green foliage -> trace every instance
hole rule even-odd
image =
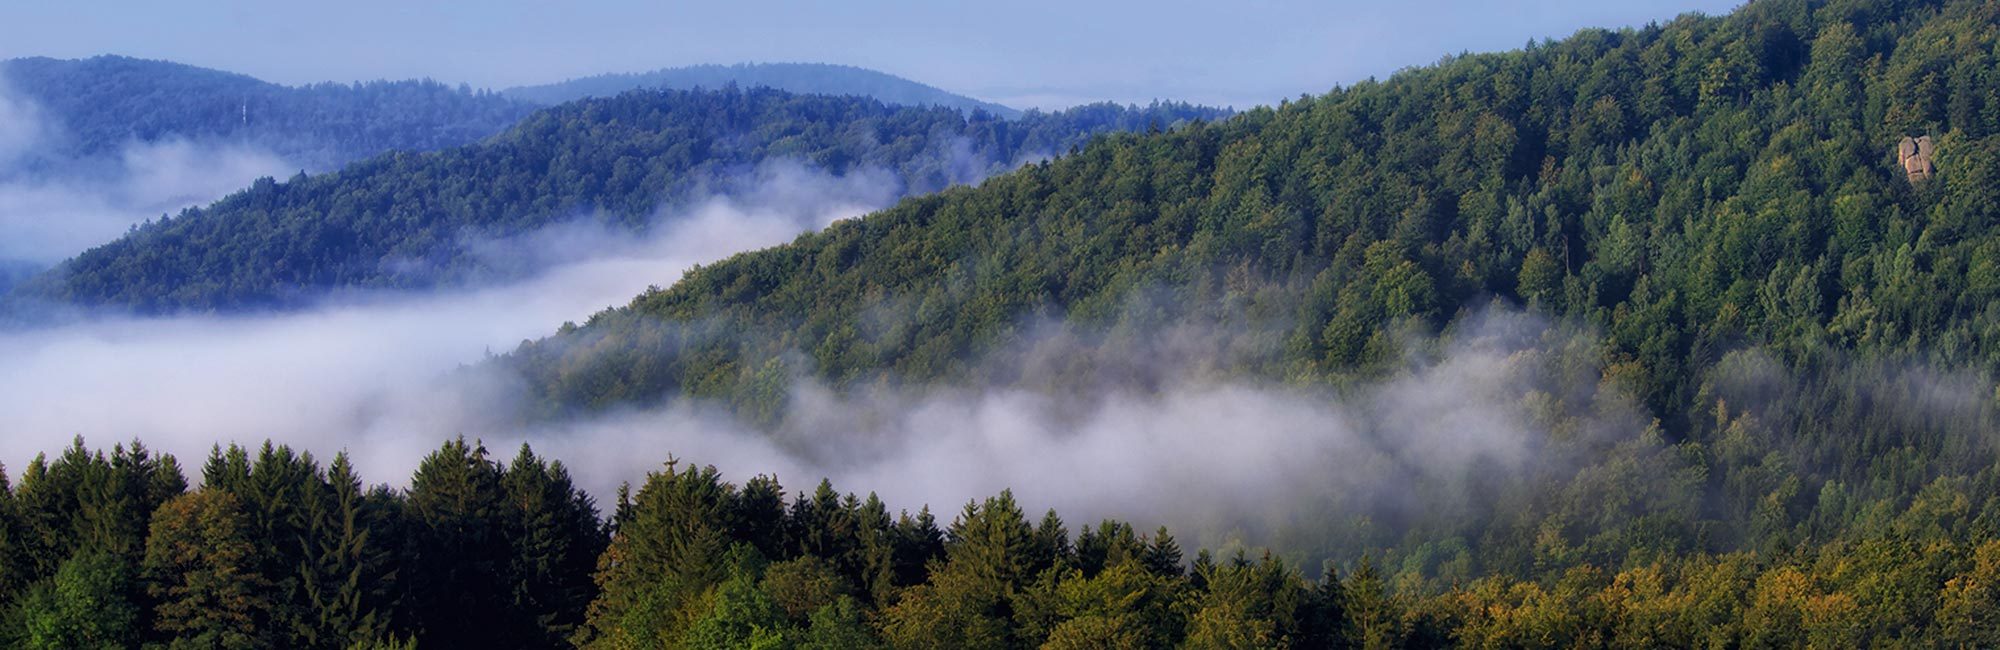
[[[23,648],[49,649],[110,649],[130,647],[139,637],[140,608],[130,599],[133,583],[128,565],[118,556],[102,552],[83,552],[62,563],[53,576],[30,587],[16,599],[10,617],[13,641]]]
[[[786,640],[787,633],[792,631],[783,608],[757,584],[753,574],[741,573],[722,583],[710,598],[713,602],[711,611],[694,621],[680,646],[692,649],[719,650],[738,648],[772,649],[790,647]]]

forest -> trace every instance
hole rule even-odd
[[[948,108],[893,107],[869,98],[791,94],[766,88],[640,91],[541,110],[488,141],[430,152],[396,151],[357,162],[332,173],[263,180],[212,205],[155,220],[15,288],[14,304],[46,299],[82,307],[118,307],[141,313],[283,308],[309,303],[337,290],[430,288],[509,279],[509,275],[473,254],[474,244],[578,220],[639,233],[654,224],[656,216],[720,191],[766,162],[792,161],[835,176],[882,169],[893,177],[895,195],[933,192],[1068,150],[1105,131],[1163,129],[1224,115],[1216,109],[1165,103],[1140,108],[1100,103],[1010,120]]]

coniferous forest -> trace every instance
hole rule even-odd
[[[619,306],[459,370],[505,379],[505,422],[521,430],[699,404],[786,449],[872,449],[853,421],[823,421],[828,400],[968,391],[1048,396],[1057,411],[1105,394],[1176,397],[1178,385],[1245,385],[1311,404],[1364,404],[1355,446],[1269,480],[1307,481],[1306,496],[1281,527],[1207,549],[1189,542],[1243,532],[1066,518],[1002,491],[963,503],[886,503],[871,485],[836,485],[817,476],[732,475],[669,447],[619,450],[658,461],[645,477],[598,477],[532,450],[484,448],[517,430],[421,432],[444,441],[406,477],[365,474],[342,449],[219,444],[197,467],[144,445],[80,439],[0,475],[0,639],[11,648],[871,648],[1990,647],[2000,643],[2000,4],[1973,0],[1755,0],[1731,12],[1531,42],[1516,51],[1450,56],[1434,64],[1236,114],[1184,104],[1096,105],[1017,117],[758,88],[634,91],[540,109],[493,138],[434,151],[385,153],[325,174],[266,180],[212,205],[150,223],[19,286],[13,298],[154,313],[298,308],[343,289],[428,289],[481,277],[464,238],[526,232],[583,214],[638,234],[662,208],[694,199],[719,179],[778,160],[841,174],[887,169],[903,198],[890,208],[692,269]],[[1435,401],[1395,405],[1393,388],[1423,383],[1458,359],[1483,379],[1428,389]],[[1440,403],[1497,401],[1505,418],[1424,423]],[[1257,444],[1254,418],[1209,432],[1213,450]],[[1522,429],[1505,450],[1475,449],[1486,426]],[[1137,459],[1160,439],[1134,436],[1119,451]],[[398,275],[387,259],[425,261],[425,275]],[[1443,426],[1451,435],[1397,443],[1393,437]],[[632,478],[612,494],[580,487]]]

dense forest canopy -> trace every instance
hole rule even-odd
[[[880,72],[852,66],[816,63],[755,63],[727,65],[701,65],[660,69],[641,73],[609,74],[585,77],[551,84],[511,88],[501,91],[504,96],[545,104],[555,104],[591,97],[610,97],[633,89],[715,89],[733,85],[744,87],[767,87],[800,94],[852,95],[870,97],[886,103],[910,106],[944,106],[968,112],[981,111],[1005,118],[1021,117],[1020,110],[947,92],[931,86]]]
[[[25,58],[0,61],[0,89],[29,102],[58,125],[59,137],[36,152],[43,166],[65,159],[115,155],[127,144],[173,138],[253,146],[309,168],[322,169],[393,150],[429,150],[475,142],[499,132],[529,114],[536,106],[488,92],[447,86],[433,81],[379,81],[353,84],[325,83],[296,87],[280,86],[242,75],[166,62],[113,56],[75,60]]]
[[[893,195],[933,192],[1068,150],[1103,132],[1167,128],[1224,115],[1215,109],[1165,103],[1137,108],[1102,103],[1010,120],[946,108],[891,107],[868,98],[794,94],[768,89],[730,88],[714,91],[640,91],[546,108],[486,142],[432,152],[396,152],[357,162],[333,173],[263,181],[210,206],[144,225],[125,237],[97,247],[17,289],[17,294],[89,307],[106,306],[149,312],[283,307],[308,302],[335,290],[425,288],[493,277],[496,270],[474,255],[473,244],[582,218],[635,233],[651,225],[654,218],[769,162],[792,161],[835,175],[882,170],[894,177]]]

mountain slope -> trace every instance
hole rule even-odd
[[[1745,335],[1780,346],[1826,345],[1906,351],[1942,335],[1955,343],[1940,353],[1957,362],[2000,362],[1983,270],[2000,260],[1992,217],[2000,93],[1980,67],[1993,60],[1990,6],[1913,4],[1909,21],[1853,23],[1870,17],[1862,8],[1829,7],[1816,14],[1777,3],[1759,3],[1725,19],[1695,18],[1624,32],[1591,31],[1522,52],[1467,57],[1314,98],[1170,133],[1111,137],[1078,153],[965,190],[915,200],[775,249],[739,256],[601,317],[606,335],[636,319],[726,319],[746,327],[790,330],[808,351],[841,331],[872,294],[946,306],[891,340],[814,359],[817,371],[834,378],[875,368],[923,378],[943,372],[917,352],[934,346],[965,351],[1013,326],[1008,319],[1042,309],[1112,318],[1117,297],[1149,283],[1170,284],[1194,305],[1228,291],[1273,289],[1303,300],[1287,363],[1324,373],[1381,355],[1370,345],[1373,326],[1409,316],[1440,324],[1482,296],[1498,295],[1605,326],[1656,375],[1648,390],[1663,405],[1686,354]],[[1913,186],[1896,165],[1895,143],[1907,133],[1938,137],[1940,178]],[[968,277],[963,287],[938,284],[941,277]],[[731,289],[757,277],[754,291]]]
[[[924,84],[868,69],[842,65],[809,63],[755,63],[724,66],[714,64],[662,69],[640,73],[598,75],[544,85],[517,87],[500,91],[504,96],[545,104],[556,104],[588,97],[606,97],[636,89],[717,89],[732,85],[746,87],[768,87],[800,94],[856,95],[870,97],[885,103],[912,106],[942,106],[967,111],[980,110],[1005,118],[1020,117],[1020,111],[1000,105],[950,93]]]
[[[328,83],[297,87],[280,86],[242,75],[167,62],[112,56],[76,60],[25,58],[0,62],[0,77],[13,95],[31,101],[44,115],[58,120],[62,136],[42,153],[44,160],[114,154],[132,142],[172,138],[250,144],[299,164],[322,169],[391,150],[427,150],[470,143],[497,133],[535,109],[532,105],[489,93],[451,88],[432,81],[372,82],[352,85]]]
[[[776,248],[736,256],[515,352],[505,361],[533,386],[545,415],[695,396],[729,403],[749,419],[783,427],[791,378],[803,376],[845,391],[880,386],[981,386],[1023,379],[979,362],[1012,355],[1053,317],[1087,336],[1027,388],[1062,391],[1150,363],[1148,341],[1199,323],[1226,376],[1336,387],[1405,370],[1410,332],[1452,332],[1496,298],[1600,332],[1603,339],[1555,354],[1562,367],[1592,373],[1595,397],[1541,396],[1551,422],[1629,397],[1656,428],[1631,427],[1610,440],[1554,438],[1549,453],[1578,464],[1494,493],[1495,502],[1410,536],[1360,520],[1325,531],[1412,554],[1459,553],[1477,570],[1525,572],[1586,563],[1609,567],[1649,552],[1729,552],[1883,531],[1857,512],[1896,512],[1924,489],[1976,495],[1998,480],[1991,377],[2000,360],[2000,78],[1990,74],[2000,42],[2000,7],[1975,1],[1874,4],[1756,2],[1724,18],[1689,17],[1633,31],[1589,31],[1517,52],[1464,57],[1290,104],[1167,133],[1108,137],[1074,155],[837,225]],[[1913,183],[1896,163],[1899,140],[1924,133],[1937,138],[1936,178]],[[1611,485],[1633,499],[1595,501]]]
[[[592,215],[601,223],[638,231],[655,215],[769,161],[791,160],[837,175],[859,170],[887,170],[906,194],[936,191],[1075,146],[1099,132],[1151,128],[1219,116],[1217,111],[1181,105],[1128,108],[1101,104],[1009,122],[989,115],[966,116],[953,109],[890,107],[866,98],[798,95],[767,89],[717,91],[637,91],[606,99],[585,100],[541,111],[488,142],[429,153],[394,153],[355,163],[335,173],[260,183],[215,204],[144,226],[114,242],[93,249],[16,289],[16,295],[86,306],[113,306],[147,312],[289,306],[343,289],[427,287],[493,277],[494,270],[475,254],[473,243]]]

